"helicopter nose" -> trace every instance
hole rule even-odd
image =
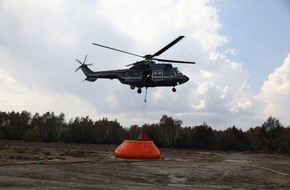
[[[184,83],[188,81],[189,79],[189,77],[188,77],[184,75],[183,75],[181,79],[181,83]]]
[[[188,77],[184,75],[183,77],[183,81],[182,82],[184,83],[190,80],[189,79]]]

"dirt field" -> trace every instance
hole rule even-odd
[[[191,150],[161,149],[162,159],[158,160],[134,160],[118,159],[114,158],[113,153],[117,146],[105,145],[91,145],[48,143],[28,143],[20,141],[0,141],[0,189],[109,189],[135,189],[139,190],[148,189],[237,189],[290,189],[290,156],[280,155],[254,153],[220,152],[199,151]]]

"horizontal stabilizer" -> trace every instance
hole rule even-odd
[[[86,81],[84,80],[88,81],[93,82],[97,80],[97,78],[89,77],[87,77],[87,78],[82,81]]]

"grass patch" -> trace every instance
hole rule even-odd
[[[8,159],[15,159],[15,155],[10,155],[9,154]]]
[[[10,148],[6,146],[0,146],[0,150],[6,150]]]
[[[51,152],[47,151],[46,151],[42,153],[46,156],[51,156],[53,154]]]
[[[17,155],[16,154],[15,159],[20,160],[22,160],[27,159],[27,158],[21,155]]]
[[[105,159],[110,157],[112,155],[110,153],[102,152],[90,152],[90,156],[93,156],[101,159]]]
[[[41,152],[41,148],[37,147],[36,147],[32,149],[32,152],[35,154],[39,154]]]
[[[63,156],[68,156],[82,158],[86,157],[87,153],[85,151],[81,151],[77,150],[78,151],[66,151],[62,154],[60,155]]]
[[[19,147],[15,148],[14,147],[14,152],[17,153],[22,153],[22,154],[26,152],[23,148],[17,148]]]

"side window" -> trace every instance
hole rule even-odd
[[[163,75],[163,70],[153,70],[152,73],[153,77],[162,77]]]

